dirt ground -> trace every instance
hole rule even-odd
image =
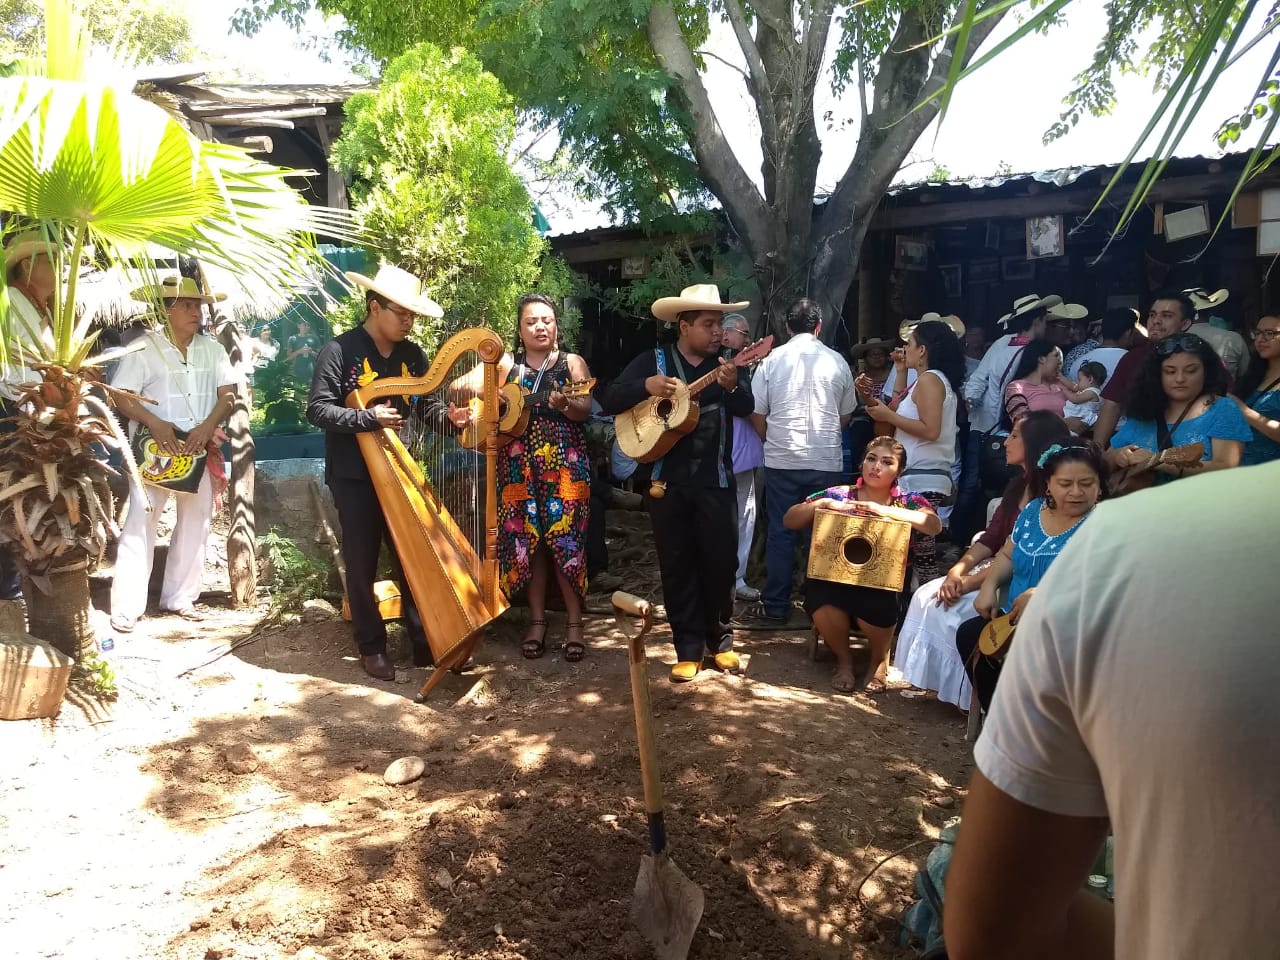
[[[595,596],[585,661],[569,665],[558,654],[564,616],[553,616],[545,659],[525,662],[517,648],[525,613],[516,609],[493,627],[472,671],[447,678],[423,706],[412,701],[427,671],[406,666],[393,684],[370,680],[361,672],[342,621],[287,625],[207,664],[232,642],[251,636],[266,610],[232,611],[217,556],[205,624],[150,616],[110,654],[121,687],[118,701],[102,705],[76,692],[57,720],[0,726],[0,922],[9,958],[131,958],[546,960],[650,957],[628,918],[631,891],[647,838],[623,636]],[[706,671],[695,683],[674,687],[665,679],[673,654],[664,624],[650,637],[649,664],[671,844],[678,864],[706,893],[706,907],[690,956],[697,958],[898,958],[896,917],[912,898],[911,881],[937,829],[959,809],[971,766],[960,713],[935,702],[907,701],[891,691],[872,698],[835,695],[828,685],[831,662],[810,662],[807,631],[738,635],[747,670],[740,678]],[[424,758],[427,773],[406,787],[383,783],[386,765],[404,755]],[[642,551],[619,567],[643,590],[653,582]],[[860,882],[881,857],[918,844],[884,866],[856,897]],[[105,607],[107,580],[96,581],[95,602]]]

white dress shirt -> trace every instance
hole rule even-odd
[[[752,375],[751,386],[755,404],[753,412],[766,416],[764,465],[773,469],[841,471],[843,467],[841,418],[852,413],[857,405],[852,373],[846,360],[838,353],[820,342],[812,333],[794,334],[787,343],[770,354]]]

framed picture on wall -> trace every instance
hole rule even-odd
[[[914,271],[926,271],[928,267],[928,245],[926,241],[899,236],[896,238],[895,261],[895,268]]]
[[[1001,264],[999,259],[972,261],[968,266],[968,283],[973,284],[986,284],[999,282],[1001,274]]]
[[[962,266],[958,264],[939,265],[939,269],[942,276],[945,296],[949,298],[960,298],[962,294]]]
[[[647,257],[641,256],[627,256],[622,258],[621,265],[621,279],[641,279],[647,276],[649,271],[649,262]]]
[[[1035,278],[1035,265],[1032,261],[1019,257],[1006,257],[1001,260],[1001,271],[1002,279],[1006,281],[1029,281]]]
[[[1065,239],[1063,227],[1063,217],[1059,215],[1026,218],[1026,236],[1027,260],[1064,256],[1065,252]]]

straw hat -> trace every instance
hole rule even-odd
[[[1090,313],[1089,309],[1084,305],[1072,303],[1061,303],[1055,306],[1050,306],[1045,313],[1051,318],[1072,321],[1085,319],[1089,317]]]
[[[57,242],[49,240],[41,231],[25,231],[12,235],[5,244],[4,249],[6,268],[41,253],[49,253]]]
[[[923,314],[918,321],[906,320],[899,326],[899,338],[905,341],[915,327],[922,323],[931,322],[940,322],[946,324],[958,338],[963,338],[966,327],[957,315],[944,315],[931,311]]]
[[[1013,319],[1047,308],[1062,305],[1063,301],[1059,295],[1050,295],[1042,297],[1034,293],[1014,300],[1013,310],[1000,318],[998,322],[1001,326],[1005,326]]]
[[[683,289],[678,297],[664,297],[657,300],[652,304],[651,311],[654,317],[660,321],[674,323],[680,313],[688,311],[714,311],[724,313],[743,310],[750,305],[749,301],[726,303],[721,301],[720,292],[715,284],[697,284]]]
[[[173,275],[162,278],[159,284],[144,285],[132,291],[133,299],[144,302],[154,302],[166,299],[194,299],[206,304],[224,301],[227,294],[204,294],[191,277]]]
[[[851,348],[850,354],[855,359],[859,358],[874,349],[883,349],[887,354],[898,346],[900,342],[887,338],[874,338],[858,344]]]
[[[1229,296],[1229,290],[1221,289],[1211,293],[1203,288],[1192,288],[1182,291],[1190,300],[1197,313],[1216,308],[1228,300]]]
[[[414,314],[434,318],[441,318],[444,314],[442,307],[425,294],[422,281],[411,273],[393,265],[382,265],[373,279],[356,272],[346,272],[345,276],[357,286],[370,290]]]

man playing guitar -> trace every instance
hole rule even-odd
[[[699,393],[700,416],[693,431],[681,437],[660,460],[638,466],[639,489],[650,489],[645,501],[652,521],[664,597],[678,661],[671,671],[672,683],[694,680],[707,656],[720,670],[736,671],[741,664],[732,649],[733,596],[736,577],[738,531],[736,493],[732,461],[734,418],[748,416],[754,408],[750,391],[734,365],[720,358],[723,314],[748,307],[746,302],[722,304],[717,286],[706,284],[686,288],[679,297],[662,297],[651,306],[655,319],[678,326],[678,342],[639,354],[597,398],[605,414],[621,414],[652,397],[673,398],[680,383],[690,383],[714,371],[714,382]]]

